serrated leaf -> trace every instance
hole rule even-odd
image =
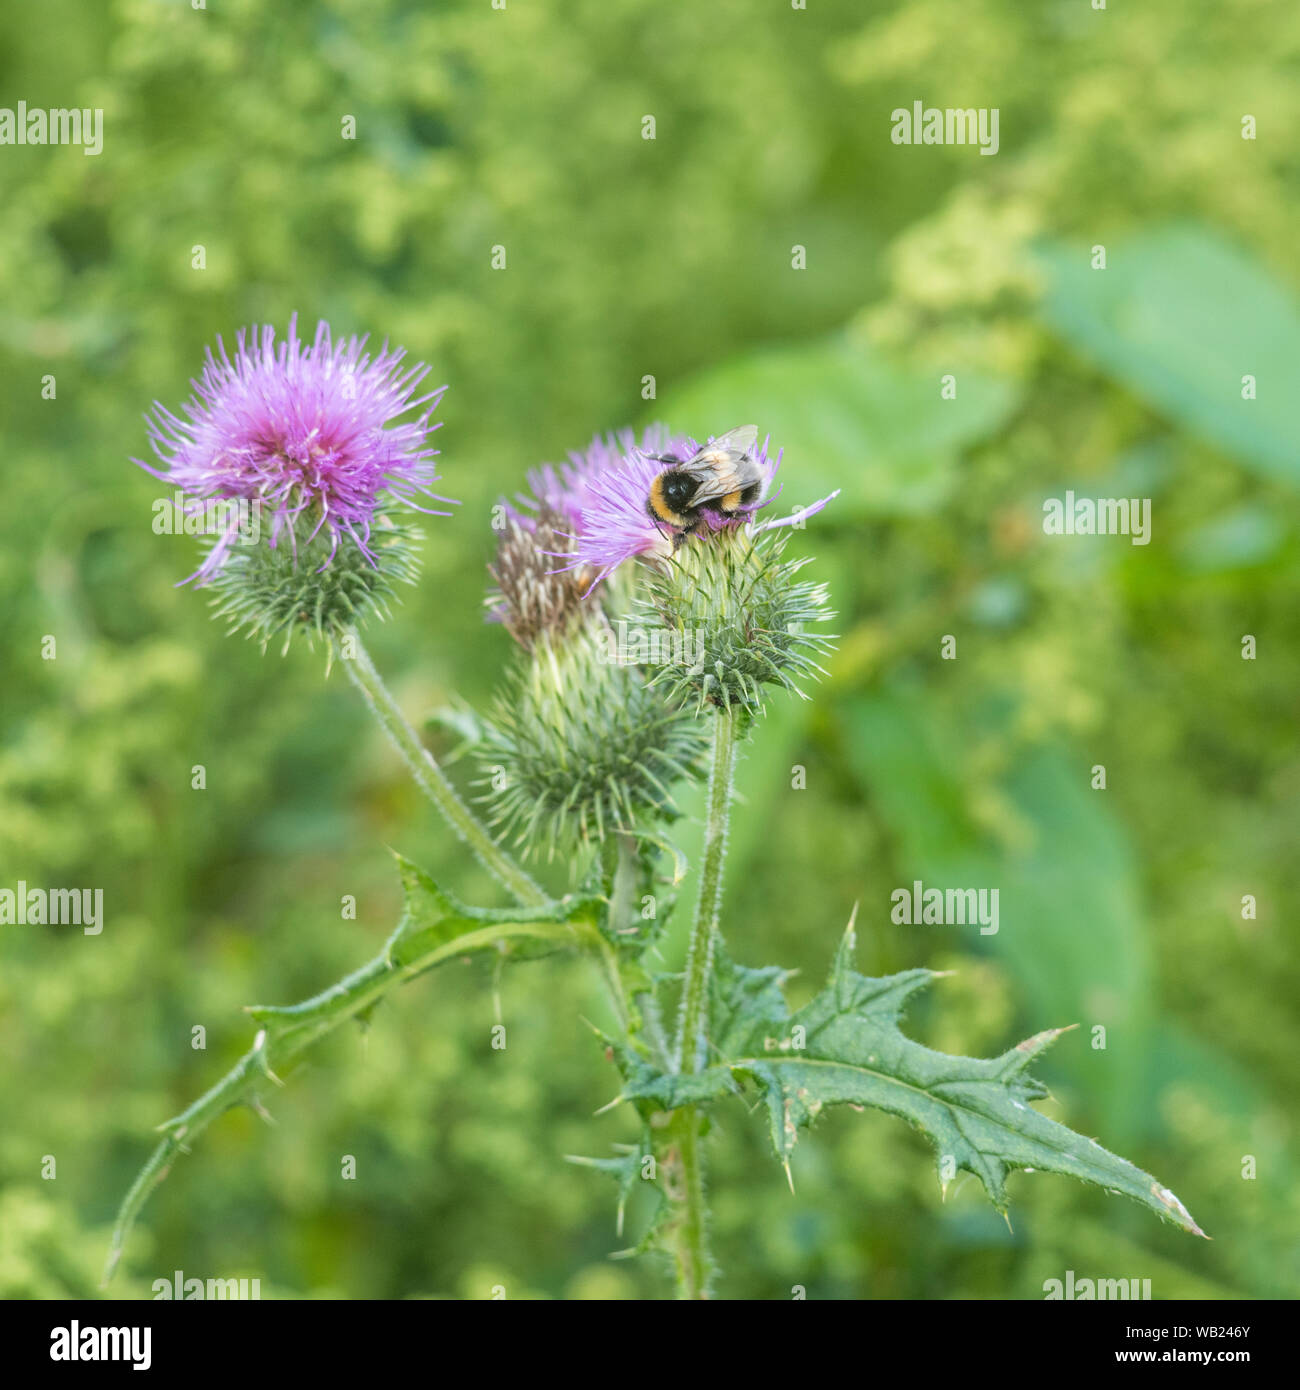
[[[623,1235],[627,1202],[639,1186],[647,1181],[642,1175],[645,1161],[652,1151],[647,1132],[639,1144],[614,1146],[620,1152],[613,1158],[596,1158],[566,1154],[567,1161],[605,1173],[615,1181],[618,1191],[616,1230],[619,1237]],[[651,1182],[657,1198],[645,1230],[631,1253],[643,1253],[654,1245],[664,1214],[664,1192],[657,1182]]]
[[[476,711],[468,706],[456,704],[438,707],[426,717],[424,727],[430,730],[440,730],[456,736],[459,741],[451,752],[440,756],[440,761],[445,765],[452,765],[479,744],[483,736],[483,724]]]
[[[1027,1073],[1028,1065],[1067,1029],[1052,1029],[1034,1035],[996,1058],[976,1059],[939,1053],[905,1036],[898,1026],[906,1001],[937,976],[922,968],[882,978],[865,977],[851,968],[852,932],[842,942],[827,985],[808,1005],[792,1014],[774,1008],[772,971],[745,970],[720,959],[710,1043],[727,1042],[726,1056],[694,1075],[656,1073],[642,1064],[631,1069],[624,1097],[669,1109],[712,1101],[747,1081],[764,1095],[774,1151],[787,1164],[799,1134],[827,1107],[844,1104],[881,1109],[906,1119],[930,1137],[943,1170],[974,1172],[999,1210],[1006,1212],[1005,1176],[1016,1169],[1054,1171],[1130,1197],[1184,1230],[1204,1235],[1180,1201],[1147,1173],[1030,1107],[1048,1091]]]
[[[616,1231],[620,1237],[623,1233],[626,1205],[639,1177],[641,1156],[640,1146],[620,1146],[625,1151],[614,1158],[598,1158],[566,1154],[566,1161],[605,1173],[615,1181],[618,1191]]]
[[[407,980],[448,959],[490,949],[512,961],[535,959],[567,949],[592,946],[604,904],[598,899],[569,897],[535,908],[484,909],[463,904],[437,885],[427,873],[401,855],[395,855],[403,887],[403,913],[381,956],[327,990],[301,1003],[285,1006],[250,1005],[245,1011],[269,1028],[274,1038],[289,1028],[333,1013],[341,996],[354,1001],[368,982],[380,993],[388,987],[391,972],[401,972]]]
[[[713,1055],[724,1058],[741,1054],[749,1050],[751,1041],[758,1037],[760,1047],[763,1033],[778,1031],[788,1011],[782,988],[789,973],[777,967],[746,968],[735,965],[719,948],[711,983],[711,1008],[710,1047]]]
[[[425,957],[430,951],[461,939],[468,951],[490,946],[513,960],[532,959],[589,943],[590,934],[603,914],[604,904],[599,898],[566,897],[537,908],[484,909],[465,905],[437,885],[427,873],[399,855],[398,862],[404,893],[404,913],[386,948],[389,959],[400,968]]]
[[[1078,783],[1070,751],[1054,744],[1021,743],[993,783],[1002,827],[1033,826],[1032,835],[990,834],[973,809],[981,778],[965,751],[987,738],[1012,739],[1013,711],[986,709],[958,725],[928,691],[903,684],[848,699],[840,707],[848,769],[857,775],[897,846],[904,884],[920,878],[928,885],[998,884],[1001,930],[982,939],[985,948],[1004,961],[1036,1016],[1059,1020],[1092,1016],[1086,1001],[1106,999],[1108,1027],[1121,1028],[1130,1045],[1123,1057],[1114,1050],[1073,1057],[1070,1076],[1078,1082],[1085,1067],[1096,1087],[1096,1112],[1112,1138],[1127,1143],[1149,1125],[1148,1078],[1157,1054],[1150,1035],[1153,966],[1137,857],[1121,818],[1100,796]]]

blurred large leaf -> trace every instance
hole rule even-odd
[[[1188,569],[1202,573],[1211,573],[1267,563],[1274,557],[1286,539],[1288,528],[1286,519],[1263,506],[1253,504],[1237,508],[1198,527],[1183,538],[1179,546],[1179,557]]]
[[[1300,481],[1300,453],[1295,444],[1294,405],[1300,362],[1300,312],[1287,290],[1253,259],[1198,227],[1173,227],[1109,249],[1106,270],[1092,270],[1088,255],[1078,248],[1051,244],[1042,253],[1052,281],[1043,308],[1050,323],[1078,350],[1156,408],[1263,473],[1292,482]],[[1258,399],[1242,400],[1242,376],[1256,377]]]
[[[1017,393],[1010,382],[961,370],[955,399],[942,399],[940,372],[922,374],[894,365],[867,349],[838,338],[740,357],[664,394],[655,413],[674,427],[701,437],[752,421],[786,453],[779,481],[785,486],[779,508],[803,505],[840,487],[836,508],[883,515],[920,512],[938,505],[949,492],[961,448],[991,433],[1011,410]]]
[[[1025,987],[1033,1011],[1049,1017],[1108,1027],[1108,1048],[1088,1053],[1089,1075],[1105,1098],[1107,1123],[1126,1138],[1137,1122],[1149,1052],[1150,958],[1134,860],[1125,832],[1105,805],[1105,792],[1089,790],[1083,759],[1072,765],[1058,749],[1032,748],[1012,765],[998,786],[1008,823],[1000,841],[975,822],[969,810],[973,795],[964,778],[960,738],[948,735],[919,692],[861,697],[847,704],[844,714],[848,759],[898,842],[900,865],[910,884],[913,875],[930,887],[985,887],[999,889],[999,932],[976,939],[1001,955]],[[887,889],[881,888],[881,912],[887,911]],[[917,931],[950,931],[954,928],[916,927]]]

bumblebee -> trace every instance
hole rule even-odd
[[[710,442],[685,463],[663,455],[656,460],[669,465],[653,479],[645,506],[655,523],[673,528],[675,550],[701,523],[705,510],[727,517],[756,502],[761,496],[767,479],[754,457],[758,431],[755,425],[745,425],[732,430]]]

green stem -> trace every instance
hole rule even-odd
[[[692,1107],[679,1112],[677,1131],[677,1145],[681,1160],[682,1210],[677,1229],[675,1256],[679,1298],[686,1300],[701,1300],[709,1298],[709,1288],[715,1269],[708,1242],[708,1212],[705,1188],[704,1117]]]
[[[494,840],[489,832],[459,796],[451,782],[402,713],[376,669],[355,628],[350,634],[355,644],[355,657],[344,662],[349,674],[382,728],[407,764],[416,781],[455,832],[481,862],[521,904],[539,906],[549,901],[548,896]]]
[[[712,761],[708,786],[699,896],[690,937],[678,1041],[678,1068],[684,1073],[698,1072],[704,1060],[704,1026],[708,1011],[710,979],[717,935],[737,743],[735,712],[719,709],[714,718]]]
[[[714,718],[712,759],[708,786],[699,896],[688,951],[678,1042],[678,1070],[687,1073],[697,1072],[705,1062],[707,1021],[712,967],[717,941],[727,837],[737,746],[737,715],[728,709],[718,711]],[[704,1116],[693,1107],[686,1107],[677,1116],[677,1136],[681,1165],[681,1214],[678,1224],[676,1257],[680,1298],[707,1299],[714,1266],[708,1243],[708,1219],[705,1178]]]
[[[598,961],[624,1038],[633,1049],[651,1057],[664,1072],[673,1071],[675,1064],[662,1024],[652,981],[638,961],[630,961],[606,941],[602,957]],[[638,934],[639,885],[640,873],[636,838],[627,832],[617,832],[606,847],[607,863],[611,863],[609,896],[608,937],[616,942]]]
[[[636,866],[635,843],[626,834],[618,834],[613,842],[614,870],[611,878],[608,922],[611,934],[616,938],[631,924],[635,903]],[[607,940],[596,961],[624,1037],[630,1037],[634,1008],[625,988],[617,954]]]

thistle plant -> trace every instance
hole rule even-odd
[[[264,501],[274,513],[269,538],[251,551],[226,532],[212,540],[193,579],[213,590],[217,614],[262,642],[300,632],[325,640],[449,827],[498,880],[511,905],[472,906],[399,855],[404,911],[379,955],[300,1004],[249,1007],[255,1035],[246,1055],[186,1110],[161,1126],[162,1137],[121,1204],[106,1279],[151,1191],[204,1129],[235,1103],[265,1114],[263,1100],[301,1054],[349,1019],[367,1020],[392,989],[450,960],[484,952],[500,964],[559,953],[590,961],[607,995],[612,1025],[595,1039],[619,1074],[616,1097],[601,1109],[626,1107],[638,1137],[608,1157],[569,1157],[617,1181],[617,1234],[665,1262],[683,1298],[725,1290],[709,1244],[707,1158],[711,1112],[737,1095],[752,1094],[793,1190],[796,1141],[827,1107],[873,1107],[904,1117],[933,1141],[942,1189],[962,1170],[973,1173],[1005,1214],[1007,1174],[1017,1169],[1056,1172],[1127,1195],[1186,1231],[1202,1234],[1179,1199],[1147,1174],[1031,1107],[1048,1093],[1028,1070],[1065,1029],[1045,1030],[990,1060],[946,1055],[913,1042],[899,1027],[906,1001],[938,977],[924,968],[873,980],[854,969],[856,908],[835,949],[826,986],[797,1012],[787,1006],[781,967],[737,963],[749,952],[738,927],[723,941],[725,869],[736,765],[771,699],[807,698],[832,647],[830,597],[792,553],[793,539],[833,498],[783,517],[770,515],[781,455],[754,445],[761,485],[751,506],[701,511],[694,525],[669,528],[646,504],[657,471],[698,458],[701,443],[661,427],[600,437],[562,463],[534,468],[513,500],[501,503],[486,615],[513,643],[492,708],[468,721],[479,777],[464,792],[453,785],[390,695],[358,635],[362,622],[385,611],[399,584],[416,582],[417,535],[405,517],[433,483],[430,412],[442,392],[413,396],[426,371],[385,350],[371,360],[356,339],[336,343],[324,324],[305,348],[293,327],[278,348],[271,329],[241,339],[234,359],[211,355],[183,421],[158,407],[151,427],[162,476],[195,495]],[[698,886],[682,968],[664,958],[663,943],[688,854],[698,856]],[[700,838],[680,818],[679,793],[694,781],[704,787]],[[654,1196],[642,1229],[624,1232],[628,1198],[642,1185]],[[568,869],[560,888],[544,889],[520,862],[541,859]]]

